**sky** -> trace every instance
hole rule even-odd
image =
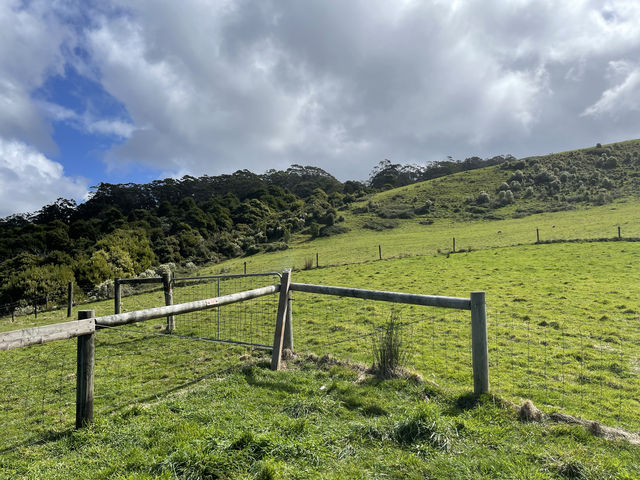
[[[543,154],[640,137],[640,3],[636,0],[591,1],[583,0],[445,0],[260,0],[0,0],[0,217],[35,211],[61,197],[83,201],[94,184],[144,182],[170,177],[215,175],[248,169],[260,174],[271,168],[285,169],[293,163],[321,167],[340,179],[366,180],[372,168],[383,159],[402,164],[424,164],[442,159],[511,154],[517,157]]]

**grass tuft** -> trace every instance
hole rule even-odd
[[[407,363],[409,355],[407,341],[402,330],[402,325],[396,312],[392,312],[387,325],[379,330],[377,335],[373,337],[372,351],[374,362],[373,360],[372,372],[378,377],[382,379],[387,379],[401,377],[404,373],[403,368]]]

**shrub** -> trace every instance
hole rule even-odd
[[[413,218],[415,216],[415,212],[412,206],[408,205],[398,204],[391,204],[393,205],[382,206],[377,209],[377,215],[382,218],[392,219],[396,218],[407,219]]]
[[[402,330],[402,326],[396,313],[392,313],[387,325],[378,330],[377,335],[374,335],[372,344],[373,362],[372,370],[376,376],[383,379],[387,379],[396,377],[400,375],[409,355],[407,342]]]
[[[510,187],[508,183],[504,182],[503,181],[499,187],[498,186],[498,191],[504,191],[509,190]]]
[[[485,204],[490,202],[490,198],[489,194],[485,191],[481,191],[477,196],[476,199],[476,203],[479,205]]]

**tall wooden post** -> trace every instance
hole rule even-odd
[[[621,239],[621,227],[619,226],[617,227],[618,231],[618,239]]]
[[[540,229],[536,228],[536,234],[537,238],[536,243],[539,243],[540,241],[539,230]]]
[[[381,245],[379,245],[379,260],[382,260]]]
[[[67,309],[67,318],[71,317],[72,313],[73,299],[73,282],[68,282],[68,288]]]
[[[116,277],[114,280],[114,314],[118,314],[121,313],[121,291],[120,278]]]
[[[94,371],[95,361],[95,344],[94,333],[90,334],[82,335],[77,338],[77,364],[76,387],[76,428],[81,428],[93,422]],[[95,314],[94,310],[82,310],[78,312],[78,320],[93,318]]]
[[[162,273],[162,279],[165,301],[165,305],[168,306],[173,305],[173,296],[171,276],[169,273]],[[166,329],[167,333],[171,333],[175,328],[175,317],[172,315],[167,315],[167,324]]]
[[[279,299],[275,330],[271,366],[271,370],[280,370],[282,354],[286,317],[288,308],[288,303],[289,289],[291,281],[291,270],[285,270],[282,275],[279,295]]]
[[[292,303],[291,292],[289,291],[287,298],[287,308],[285,325],[284,332],[283,349],[288,349],[293,351],[293,337],[292,314]]]
[[[472,350],[473,377],[474,379],[474,394],[488,393],[489,389],[489,371],[488,348],[486,313],[486,305],[485,292],[472,292],[470,297],[471,303]]]
[[[243,272],[246,276],[247,272],[247,263],[245,260],[243,268]]]
[[[454,236],[453,238],[452,249],[453,253],[457,252],[456,251],[456,241]]]
[[[319,255],[317,251],[316,253],[316,268],[320,267],[319,266]]]

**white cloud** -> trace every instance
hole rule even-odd
[[[113,136],[123,139],[129,138],[136,127],[129,122],[124,120],[103,118],[99,118],[87,111],[81,114],[72,110],[50,102],[39,102],[40,107],[50,119],[60,122],[64,122],[85,133],[99,134]]]
[[[0,138],[0,217],[4,217],[17,212],[33,212],[61,197],[84,200],[87,194],[88,186],[85,179],[65,177],[62,165],[49,159],[32,147],[18,141]]]
[[[7,138],[22,138],[42,149],[52,151],[56,148],[50,137],[50,126],[41,116],[31,97],[31,92],[43,83],[48,76],[62,71],[64,60],[61,50],[62,44],[73,45],[73,39],[69,32],[50,11],[50,6],[48,2],[37,1],[29,2],[28,8],[23,8],[25,3],[15,0],[0,1],[0,136]]]
[[[589,116],[596,117],[604,115],[611,117],[618,117],[627,113],[640,111],[640,67],[624,61],[610,62],[609,77],[615,84],[603,92],[601,98],[583,112],[583,116]]]
[[[601,141],[612,140],[620,133],[619,126],[597,123],[580,115],[609,90],[607,68],[609,61],[635,59],[640,52],[640,7],[633,1],[596,2],[587,0],[565,3],[536,0],[512,2],[389,2],[383,1],[265,2],[227,1],[212,4],[193,0],[177,3],[121,2],[127,14],[104,18],[87,33],[88,44],[106,90],[124,103],[135,125],[142,126],[107,156],[111,164],[142,162],[167,171],[186,171],[192,174],[228,172],[240,168],[285,167],[292,162],[317,164],[342,177],[362,178],[379,159],[388,157],[398,161],[427,161],[452,156],[541,153],[593,143],[596,130]]]

